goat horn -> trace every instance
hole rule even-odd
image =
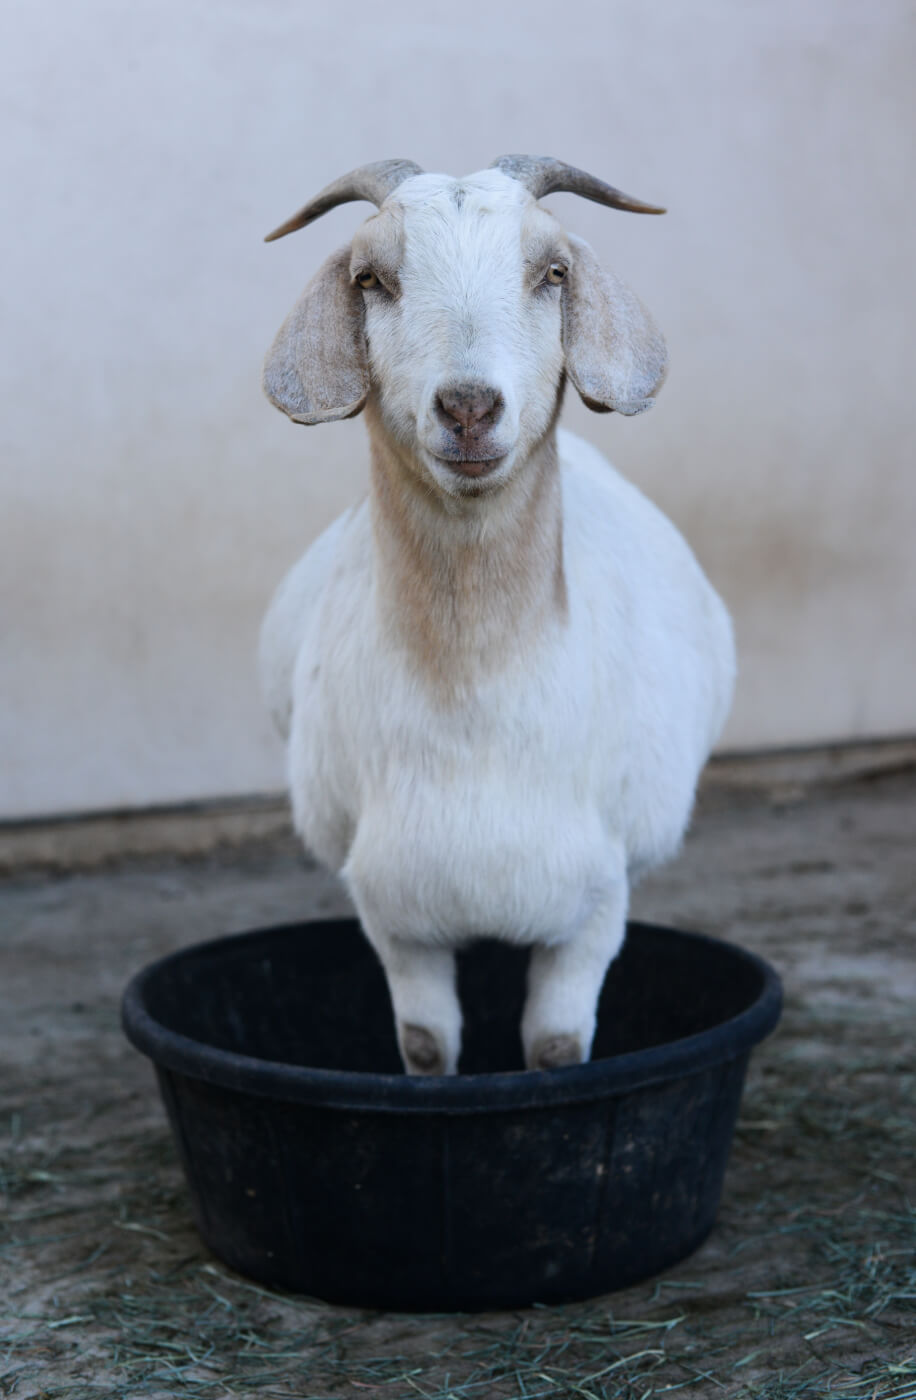
[[[598,203],[630,212],[648,214],[664,214],[666,209],[640,201],[607,184],[594,176],[553,158],[524,155],[504,155],[494,161],[491,166],[523,184],[537,200],[553,192],[571,192]]]
[[[331,183],[290,218],[266,236],[264,241],[273,241],[304,227],[336,206],[352,201],[365,200],[380,206],[388,195],[408,178],[423,173],[422,168],[412,161],[400,159],[390,159],[361,166]]]

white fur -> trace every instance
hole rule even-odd
[[[528,1065],[551,1066],[588,1056],[603,975],[623,941],[629,881],[676,852],[690,816],[697,777],[728,713],[734,669],[731,623],[683,539],[661,513],[584,441],[559,431],[559,473],[549,467],[564,360],[560,289],[535,288],[526,258],[575,246],[514,180],[493,170],[461,181],[465,197],[456,206],[451,179],[423,175],[407,181],[373,219],[398,220],[399,295],[364,294],[374,466],[370,499],[335,521],[291,571],[271,605],[262,631],[261,668],[265,696],[288,742],[288,779],[296,829],[313,854],[342,875],[387,972],[405,1065],[414,1072],[454,1072],[462,1021],[454,987],[454,947],[484,934],[534,946],[522,1035]],[[439,385],[458,379],[486,380],[502,392],[506,410],[487,440],[502,460],[479,481],[457,475],[439,455],[444,433],[431,406]],[[546,541],[554,515],[562,540],[563,599],[553,604],[558,553],[532,553],[523,597],[513,596],[513,556],[498,553],[528,499],[536,468],[559,486],[539,507]],[[444,688],[416,648],[402,603],[426,589],[444,654],[452,647],[451,625],[469,640]],[[480,561],[481,605],[450,617],[441,579],[458,548]],[[379,494],[394,494],[420,552],[407,558]],[[354,241],[354,266],[371,251],[372,218]]]

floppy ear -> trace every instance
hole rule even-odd
[[[574,258],[564,288],[563,339],[568,374],[584,403],[592,410],[600,412],[616,411],[633,416],[653,406],[653,394],[662,386],[667,366],[667,353],[664,338],[641,303],[627,285],[601,268],[592,248],[581,238],[569,236]]]
[[[364,406],[369,389],[369,375],[363,324],[362,300],[350,286],[350,246],[345,247],[329,257],[309,284],[282,326],[266,358],[263,375],[263,389],[270,400],[296,423],[311,424],[334,421],[358,414]]]

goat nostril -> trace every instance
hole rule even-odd
[[[488,385],[472,383],[443,387],[436,396],[436,410],[440,420],[458,436],[464,431],[491,426],[497,422],[503,411],[504,403],[502,394]]]

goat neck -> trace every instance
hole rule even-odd
[[[477,681],[509,665],[534,648],[546,631],[565,621],[567,605],[562,539],[562,503],[555,434],[553,427],[517,471],[499,489],[472,497],[439,496],[412,468],[403,450],[389,437],[370,406],[371,484],[370,496],[375,550],[378,601],[385,630],[410,656],[415,668],[443,702],[459,703]]]

